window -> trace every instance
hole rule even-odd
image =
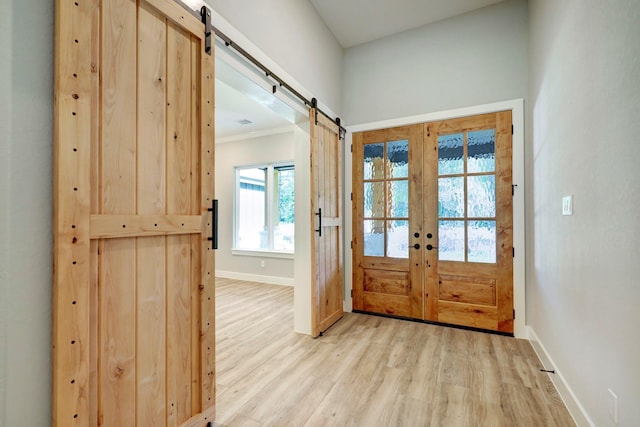
[[[271,164],[236,168],[236,181],[235,202],[236,210],[235,233],[235,249],[284,252],[293,252],[294,248],[294,165],[290,164]]]

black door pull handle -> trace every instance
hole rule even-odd
[[[317,232],[319,237],[322,237],[322,210],[323,209],[319,208],[317,213],[314,214],[319,217],[319,228],[314,231]]]
[[[206,210],[212,213],[212,228],[211,232],[212,232],[211,236],[206,239],[212,242],[212,249],[214,250],[218,249],[218,199],[213,199],[212,202],[212,207]]]
[[[431,251],[432,249],[436,249],[438,248],[430,244],[429,243],[426,247],[427,250]]]
[[[417,243],[412,246],[416,249],[420,249],[420,244],[417,244]]]

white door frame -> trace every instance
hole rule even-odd
[[[525,284],[525,207],[524,186],[525,182],[524,163],[524,99],[515,99],[507,101],[417,115],[401,118],[379,121],[347,126],[347,132],[345,148],[345,216],[344,223],[345,242],[349,243],[353,239],[352,228],[352,215],[353,209],[349,209],[351,203],[350,196],[352,189],[352,154],[350,149],[352,133],[457,118],[501,111],[512,110],[512,122],[514,129],[512,141],[512,162],[513,184],[516,185],[513,201],[513,245],[515,249],[515,254],[513,266],[513,287],[514,307],[516,314],[514,322],[514,337],[526,339],[528,337],[525,322],[526,317]],[[352,311],[351,291],[352,287],[352,259],[350,251],[346,251],[344,263],[345,285],[345,292],[344,311]]]

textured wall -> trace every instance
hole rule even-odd
[[[530,5],[530,91],[527,163],[528,169],[528,245],[527,284],[528,322],[595,425],[610,426],[607,388],[613,389],[620,399],[620,426],[640,426],[640,332],[638,302],[640,298],[640,170],[638,166],[640,125],[640,0],[531,0]],[[574,216],[561,216],[561,197],[574,194]]]

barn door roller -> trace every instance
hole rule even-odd
[[[202,21],[205,26],[205,52],[209,55],[211,55],[212,51],[211,39],[212,39],[211,11],[206,6],[202,6],[200,13]]]

